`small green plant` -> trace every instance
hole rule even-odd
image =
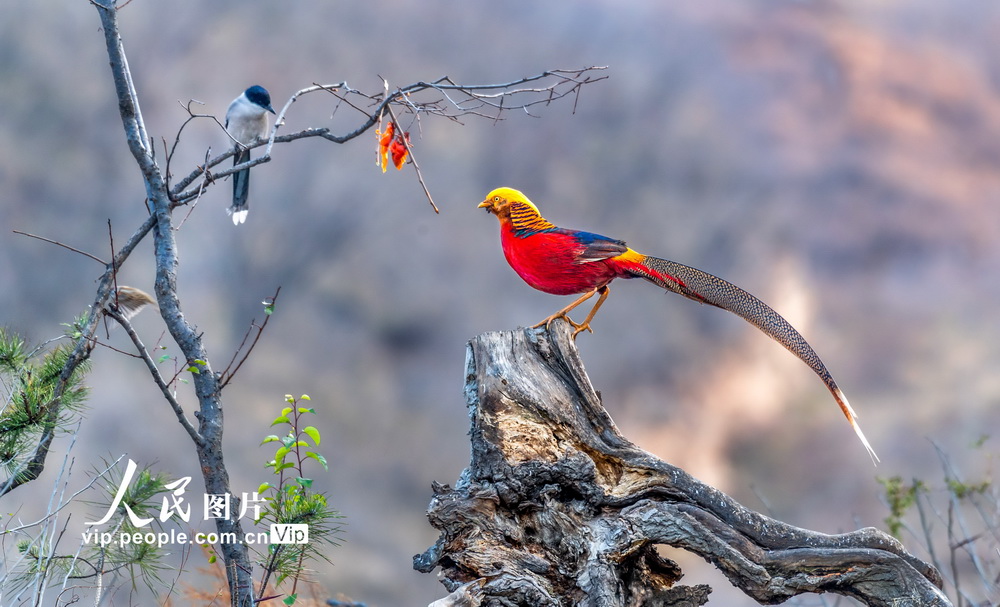
[[[910,485],[905,484],[900,476],[895,476],[888,479],[878,478],[878,482],[882,485],[885,495],[886,504],[890,512],[884,521],[890,534],[899,539],[903,528],[903,517],[916,503],[919,493],[927,490],[921,480],[914,479]]]
[[[61,323],[61,326],[65,327],[64,336],[73,340],[79,340],[84,334],[85,326],[86,326],[89,314],[86,312],[74,318],[73,322],[69,323]]]
[[[276,587],[287,580],[292,579],[292,588],[283,601],[287,606],[296,603],[298,582],[304,577],[307,562],[313,559],[330,560],[320,548],[323,544],[338,545],[337,534],[341,528],[336,521],[342,517],[328,505],[327,495],[312,490],[313,480],[305,475],[304,466],[311,459],[328,471],[327,459],[316,450],[321,444],[321,433],[315,426],[306,424],[305,416],[317,414],[312,407],[300,406],[300,401],[310,401],[309,395],[303,395],[297,399],[290,395],[285,395],[286,405],[270,425],[287,427],[287,432],[282,436],[274,434],[265,437],[261,444],[278,444],[273,457],[266,465],[277,478],[276,482],[264,482],[258,489],[258,494],[266,500],[258,523],[263,521],[273,525],[298,524],[308,525],[308,542],[293,544],[270,544],[260,564],[265,572],[258,592],[262,599],[269,579],[273,574]]]
[[[885,521],[888,531],[900,540],[923,549],[945,580],[945,589],[956,607],[974,607],[1000,604],[1000,492],[992,477],[992,467],[987,467],[986,476],[975,482],[964,481],[945,453],[935,445],[943,470],[943,483],[914,479],[907,484],[899,476],[880,480],[889,514]],[[982,449],[987,438],[981,438],[972,445],[973,449]]]
[[[0,386],[3,402],[0,408],[0,466],[6,471],[7,479],[0,479],[0,485],[17,484],[22,480],[30,461],[46,436],[69,430],[77,419],[89,392],[82,380],[90,367],[85,363],[80,365],[75,372],[66,379],[61,376],[65,363],[73,352],[69,345],[58,345],[43,354],[40,347],[29,352],[21,336],[0,327]]]
[[[103,575],[111,571],[126,570],[134,584],[137,579],[141,579],[147,587],[155,592],[156,585],[164,583],[159,574],[166,568],[162,561],[165,552],[163,547],[144,538],[150,532],[160,532],[164,529],[159,517],[161,495],[168,492],[168,479],[164,473],[154,473],[150,467],[146,466],[131,475],[127,469],[124,473],[106,477],[103,490],[107,500],[97,505],[100,511],[112,512],[110,519],[105,525],[90,527],[87,533],[91,537],[88,546],[91,556],[87,563],[104,563],[104,570],[90,572],[83,570],[80,575],[92,576]],[[108,543],[98,542],[100,532],[111,532],[104,538],[111,537],[112,541]],[[116,506],[113,498],[124,484],[126,488]],[[120,540],[126,535],[133,538],[125,544]],[[145,525],[135,523],[148,520]]]
[[[157,365],[161,365],[169,361],[173,363],[173,375],[165,380],[176,396],[178,384],[190,384],[190,380],[183,376],[185,371],[194,375],[199,375],[208,364],[205,360],[195,359],[188,362],[184,362],[175,355],[167,353],[162,353],[156,360]],[[156,346],[160,350],[166,351],[168,346]]]
[[[113,463],[96,472],[95,482],[103,484],[104,496],[101,501],[89,503],[107,513],[101,523],[90,526],[82,533],[82,543],[75,553],[59,554],[58,545],[65,532],[48,524],[50,516],[40,521],[11,529],[7,524],[0,534],[19,538],[16,542],[17,554],[7,563],[13,573],[9,589],[16,594],[34,586],[39,599],[44,588],[72,582],[92,585],[98,588],[114,586],[113,579],[123,576],[131,580],[133,587],[140,581],[153,592],[164,583],[160,575],[166,568],[163,562],[165,554],[161,547],[147,538],[163,529],[156,517],[157,509],[155,500],[167,490],[164,476],[143,468],[135,475],[130,461],[130,471],[123,474],[112,473]],[[146,519],[153,527],[137,526],[133,520]],[[121,500],[113,500],[125,482],[128,486],[121,494]]]

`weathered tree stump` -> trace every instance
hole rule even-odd
[[[471,421],[471,461],[453,488],[436,484],[427,517],[442,534],[433,546],[413,559],[415,569],[427,573],[440,566],[442,582],[451,594],[435,605],[540,606],[695,606],[707,603],[710,587],[676,585],[682,574],[677,564],[658,555],[655,545],[664,544],[694,552],[717,566],[733,584],[761,604],[776,604],[804,592],[831,592],[851,596],[871,606],[948,606],[937,570],[907,553],[898,541],[872,527],[841,535],[827,535],[791,526],[740,506],[730,497],[636,447],[620,434],[588,379],[566,323],[558,321],[549,330],[535,329],[483,334],[470,342],[467,353],[466,393]]]

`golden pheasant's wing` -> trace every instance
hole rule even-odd
[[[610,259],[621,255],[629,250],[624,241],[612,239],[595,233],[559,228],[554,230],[571,237],[571,241],[575,242],[580,247],[577,256],[577,263],[586,263]]]

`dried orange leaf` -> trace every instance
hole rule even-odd
[[[394,166],[399,170],[401,170],[405,162],[408,155],[408,150],[407,145],[409,142],[409,134],[407,131],[404,135],[406,140],[406,145],[398,136],[392,143],[390,149]]]
[[[395,128],[394,122],[389,122],[383,135],[377,128],[376,134],[379,139],[379,155],[380,163],[383,173],[387,170],[389,152],[391,145],[394,140]]]

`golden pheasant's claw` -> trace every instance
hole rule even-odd
[[[591,310],[581,325],[577,325],[573,337],[575,339],[577,334],[585,329],[593,333],[590,323],[605,300],[608,296],[610,291],[608,285],[603,285],[590,294],[600,293],[600,297]]]
[[[575,330],[572,336],[575,340],[576,335],[584,330],[593,331],[588,324],[575,323],[563,310],[546,318],[531,327],[532,328],[538,328],[544,326],[548,330],[552,322],[559,319],[563,320],[569,324]]]
[[[532,329],[538,328],[543,326],[548,330],[550,323],[558,318],[562,318],[571,323],[573,322],[567,316],[558,314],[554,314],[531,326]]]
[[[586,293],[566,307],[545,319],[531,328],[535,328],[545,325],[547,329],[553,320],[559,319],[563,319],[575,329],[572,335],[574,341],[578,334],[585,330],[593,333],[590,323],[597,311],[601,306],[609,294],[609,288],[605,285]],[[600,294],[599,299],[588,314],[583,323],[576,323],[568,317],[568,313],[582,303],[598,293]]]
[[[573,321],[568,317],[568,313],[576,307],[597,293],[597,289],[586,293],[567,306],[533,326],[531,328],[537,328],[544,325],[548,330],[550,323],[557,319],[563,319],[575,329],[574,336],[584,329],[589,329],[589,322],[592,317],[592,314],[588,316],[582,325]]]
[[[579,324],[574,323],[570,323],[574,325],[575,329],[571,337],[575,340],[578,334],[585,330],[593,334],[593,330],[589,323]]]

